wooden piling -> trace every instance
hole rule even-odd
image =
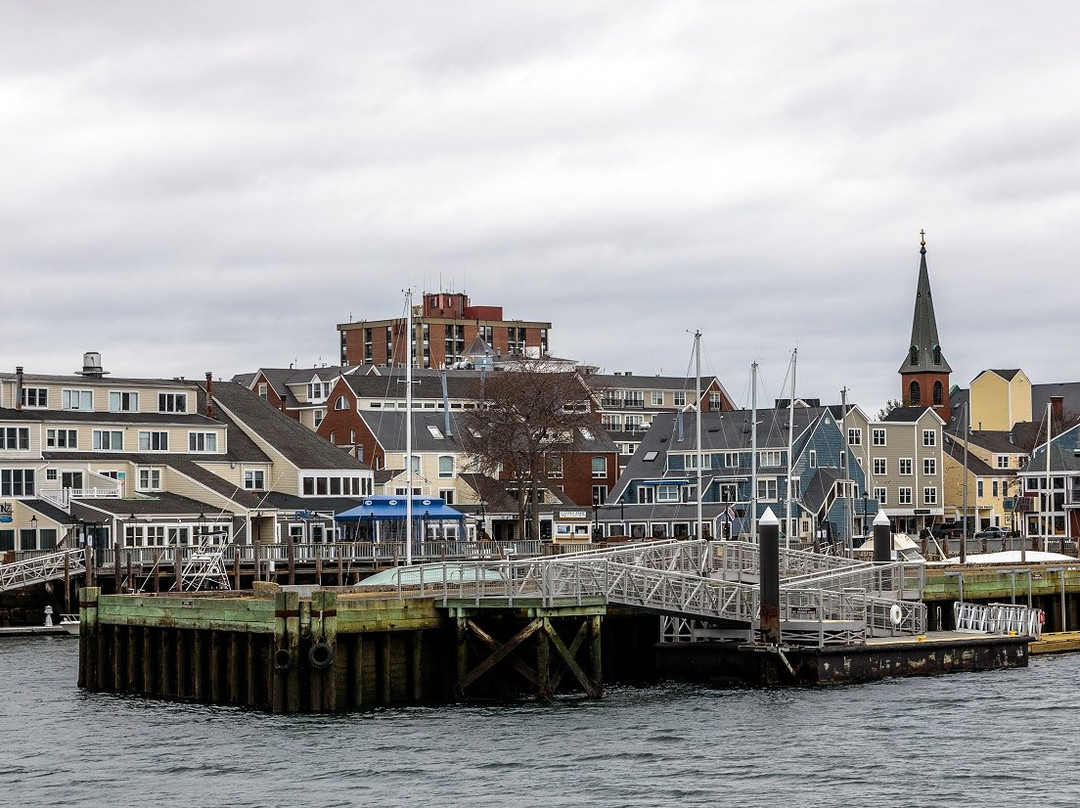
[[[174,564],[175,584],[174,588],[176,592],[181,592],[183,588],[182,582],[183,560],[183,550],[181,545],[178,541],[174,551]]]
[[[100,594],[100,589],[96,587],[84,587],[79,591],[80,614],[80,666],[78,682],[79,686],[92,691],[99,689],[98,674],[97,638],[98,630],[98,601]]]
[[[65,614],[71,614],[71,590],[70,567],[70,562],[69,555],[65,552],[64,559],[63,586],[64,586],[64,610]]]
[[[603,690],[602,645],[602,617],[597,615],[589,618],[591,649],[592,674],[597,691],[597,697],[601,697]]]
[[[154,593],[161,593],[161,554],[155,551],[153,558],[153,567],[154,589]]]
[[[114,592],[119,593],[122,591],[121,586],[121,544],[118,539],[114,544]]]
[[[295,585],[296,562],[295,553],[295,543],[291,535],[286,538],[287,548],[288,575],[287,580],[289,585]]]
[[[241,552],[239,548],[235,550],[233,570],[234,582],[233,588],[237,591],[241,590]]]
[[[294,591],[278,591],[275,596],[275,612],[272,655],[271,663],[275,671],[272,694],[272,708],[274,712],[294,713],[300,710],[300,670],[299,647],[300,605],[299,594]]]

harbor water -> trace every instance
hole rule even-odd
[[[82,692],[76,687],[78,641],[67,638],[26,638],[0,641],[0,806],[439,806],[846,806],[1013,805],[1074,806],[1080,802],[1074,742],[1080,718],[1080,655],[1034,658],[1029,668],[879,682],[841,687],[772,690],[712,689],[671,684],[647,688],[609,688],[602,702],[567,697],[547,706],[530,702],[372,710],[331,716],[286,716]]]

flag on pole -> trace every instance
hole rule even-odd
[[[725,517],[726,517],[728,521],[732,522],[736,519],[736,514],[733,506],[729,506],[725,513]]]

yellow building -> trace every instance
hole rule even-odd
[[[1021,369],[989,369],[983,371],[971,382],[969,391],[970,425],[973,430],[1008,431],[1018,422],[1032,421],[1032,386],[1030,380]]]

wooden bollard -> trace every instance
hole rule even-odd
[[[85,587],[79,590],[80,637],[79,654],[80,659],[78,685],[89,690],[97,690],[99,686],[98,677],[98,669],[97,636],[99,628],[98,623],[98,601],[100,594],[100,589],[96,587]]]
[[[175,590],[178,592],[182,591],[183,550],[182,546],[178,543],[175,547],[174,558]]]
[[[234,589],[238,591],[241,590],[241,552],[239,548],[235,549],[234,564]]]

